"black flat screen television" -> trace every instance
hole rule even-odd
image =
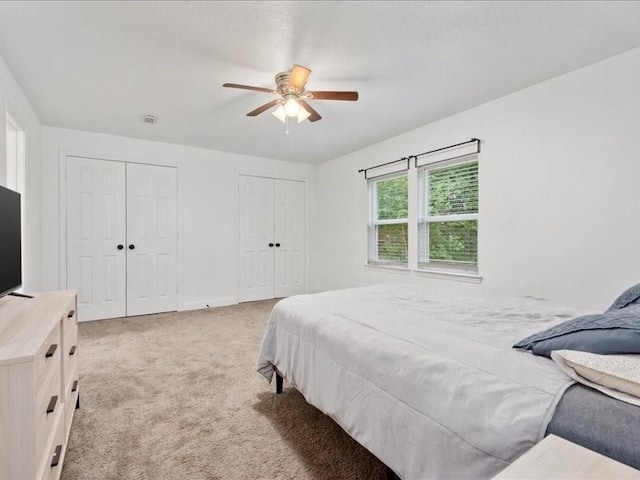
[[[22,282],[21,259],[21,224],[20,201],[20,194],[4,187],[0,186],[0,297],[5,295],[21,287]]]

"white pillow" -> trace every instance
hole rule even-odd
[[[552,358],[564,372],[577,381],[596,389],[612,397],[635,405],[640,406],[640,355],[635,354],[619,355],[602,355],[585,352],[569,350],[559,350],[551,352]]]

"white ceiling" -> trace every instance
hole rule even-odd
[[[45,125],[55,126],[183,144],[252,155],[312,163],[325,161],[615,54],[640,46],[640,2],[307,2],[0,2],[0,52]],[[359,102],[314,101],[313,105],[324,118],[320,122],[292,125],[287,136],[284,125],[267,113],[253,119],[244,115],[272,98],[268,94],[221,88],[225,82],[274,87],[274,73],[290,68],[295,62],[314,70],[306,86],[310,90],[358,90]],[[158,114],[159,122],[152,126],[142,122],[143,114]]]

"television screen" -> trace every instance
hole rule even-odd
[[[21,225],[20,202],[20,194],[4,187],[0,186],[0,297],[20,287],[22,282],[21,273]]]

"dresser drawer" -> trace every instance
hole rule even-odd
[[[61,370],[59,368],[55,369],[50,369],[45,377],[41,377],[39,381],[36,382],[34,389],[34,395],[35,401],[34,406],[36,409],[36,421],[39,417],[38,415],[44,409],[46,412],[46,407],[52,396],[56,395],[60,397],[62,382]]]
[[[34,377],[37,385],[42,382],[52,370],[59,369],[61,364],[61,343],[62,339],[60,322],[57,322],[55,326],[47,337],[45,341],[36,354],[34,362]]]
[[[63,408],[63,400],[61,388],[61,380],[60,369],[58,369],[50,376],[46,378],[47,382],[36,386],[36,398],[34,415],[36,456],[39,458],[44,455],[53,434],[58,425],[59,420],[64,417]]]
[[[62,463],[65,452],[66,445],[65,442],[65,422],[62,414],[58,415],[59,421],[54,435],[51,440],[51,443],[47,445],[46,453],[43,454],[43,459],[44,463],[43,467],[42,480],[58,480],[60,477],[63,463]]]

